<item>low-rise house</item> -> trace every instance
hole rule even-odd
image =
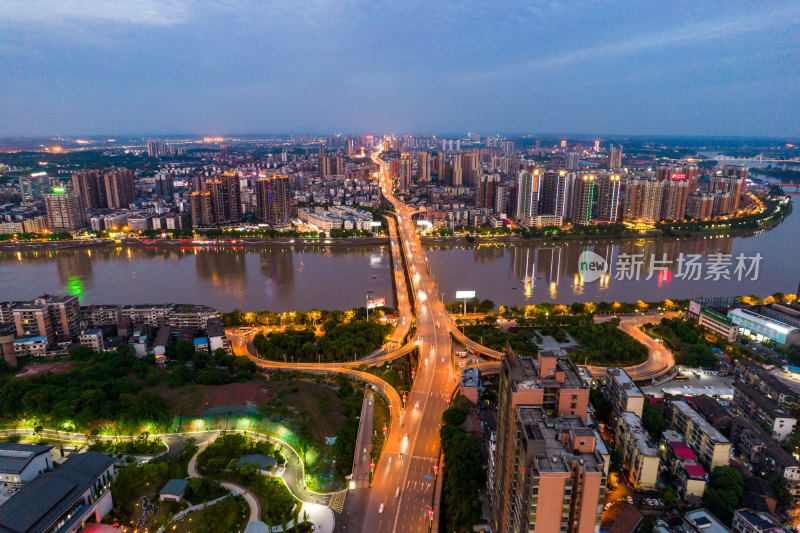
[[[184,497],[188,482],[186,479],[170,479],[159,492],[159,500],[163,502],[171,501],[174,502],[180,502]]]

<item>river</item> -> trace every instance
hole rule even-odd
[[[236,309],[276,311],[322,309],[348,309],[363,305],[369,290],[375,298],[385,297],[388,305],[393,303],[388,246],[379,246],[347,248],[338,246],[296,249],[277,247],[252,248],[134,247],[121,246],[114,248],[10,252],[0,253],[0,301],[29,300],[43,293],[57,294],[66,293],[79,295],[81,304],[100,304],[186,303],[210,305],[221,311]]]
[[[0,301],[29,300],[43,293],[79,295],[82,304],[198,303],[211,305],[219,310],[275,310],[346,309],[363,305],[368,292],[393,304],[388,248],[384,245],[366,247],[266,248],[193,248],[119,247],[70,250],[0,252]],[[549,245],[533,243],[427,247],[428,261],[446,301],[454,301],[457,290],[474,290],[479,299],[490,299],[499,305],[521,305],[548,302],[565,304],[590,301],[654,301],[669,298],[754,294],[762,296],[778,292],[796,292],[800,278],[800,216],[795,196],[795,211],[777,227],[751,236],[611,241]],[[596,252],[609,266],[609,277],[582,283],[577,277],[579,256],[586,250]],[[677,262],[681,253],[701,255],[704,269],[701,280],[680,279]],[[644,262],[639,279],[614,279],[621,254],[641,255]],[[730,279],[706,279],[712,254],[733,254],[733,264],[728,268]],[[751,271],[741,282],[735,278],[735,257],[742,253],[747,258],[762,254],[757,280]],[[647,280],[651,255],[667,262]]]

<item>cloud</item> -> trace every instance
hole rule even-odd
[[[630,39],[529,60],[492,69],[468,73],[455,76],[457,82],[482,81],[511,74],[554,69],[577,63],[634,54],[654,49],[695,44],[722,39],[749,32],[754,32],[776,27],[797,23],[800,16],[800,8],[793,7],[773,10],[765,13],[748,15],[744,14],[731,18],[706,21],[702,23],[685,25],[657,33],[637,36]]]
[[[160,26],[171,26],[184,23],[189,19],[191,12],[189,3],[184,0],[127,0],[123,1],[103,0],[42,0],[30,1],[0,0],[0,20],[25,23],[56,23],[82,21]]]

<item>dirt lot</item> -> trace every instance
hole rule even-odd
[[[57,361],[59,362],[39,363],[32,363],[25,366],[15,377],[29,377],[44,374],[51,372],[57,373],[58,372],[66,372],[70,370],[71,366],[71,362],[67,361]]]
[[[164,398],[172,413],[187,417],[198,416],[205,410],[213,407],[243,405],[259,405],[266,402],[272,402],[274,412],[284,417],[289,417],[306,423],[313,436],[322,441],[327,437],[336,435],[345,417],[341,413],[341,400],[334,389],[323,383],[317,383],[313,380],[286,380],[272,381],[256,380],[251,382],[216,386],[190,385],[174,388],[170,388],[164,384],[160,384],[151,390]]]
[[[199,416],[205,409],[223,406],[256,405],[274,398],[275,394],[269,390],[268,383],[260,380],[249,382],[214,386],[198,385],[190,385],[173,388],[161,384],[152,390],[163,398],[173,413],[183,416]]]

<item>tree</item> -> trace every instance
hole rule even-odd
[[[733,510],[739,506],[744,489],[744,483],[741,474],[735,469],[729,466],[717,466],[711,473],[709,477],[709,483],[703,496],[703,503],[706,508],[721,520],[727,524],[731,523]]]
[[[648,432],[653,440],[658,441],[663,431],[664,431],[668,428],[668,424],[660,413],[646,400],[644,404],[642,416],[642,424]]]

